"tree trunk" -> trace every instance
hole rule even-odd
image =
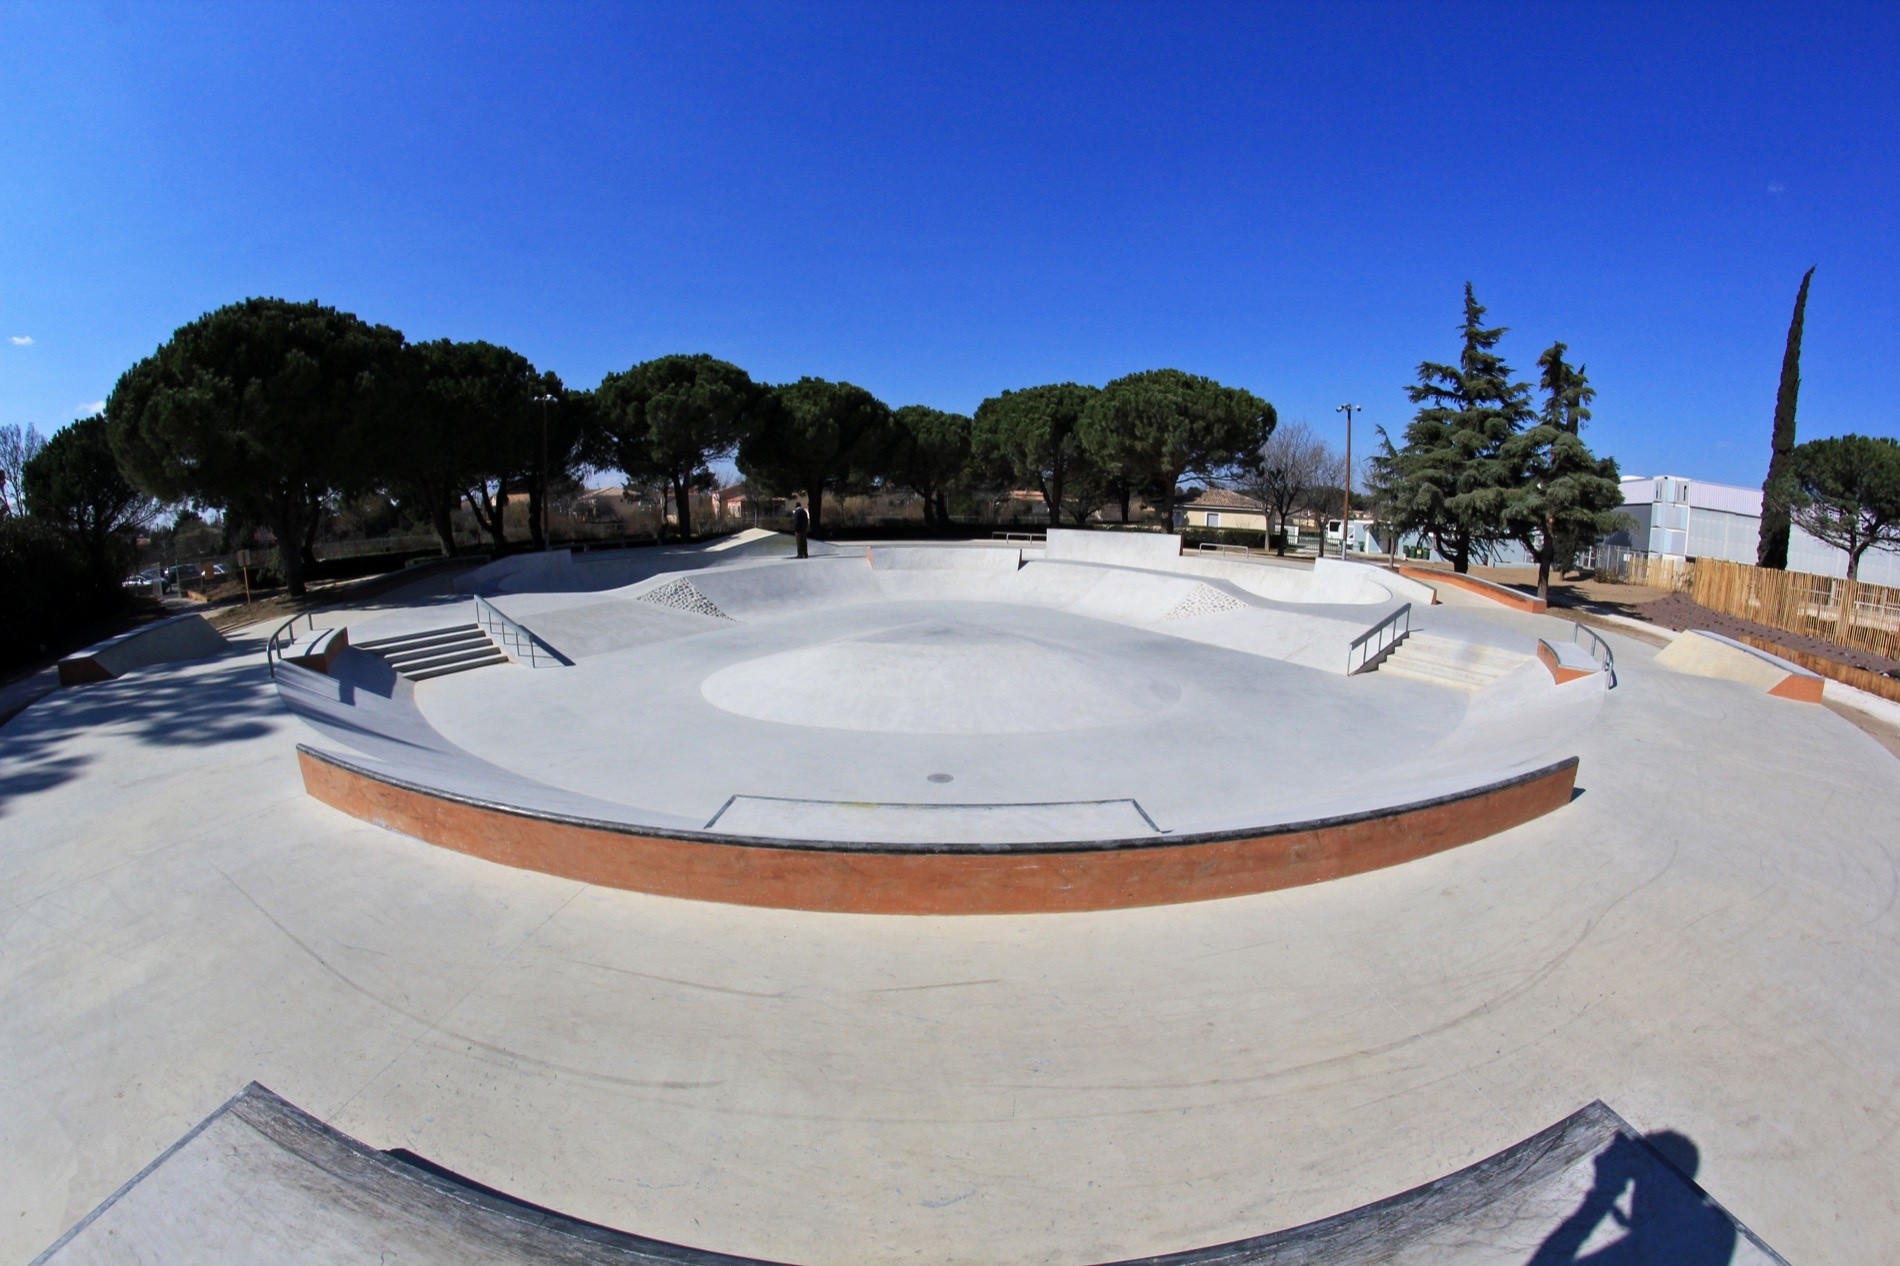
[[[273,516],[272,531],[276,536],[280,567],[288,595],[297,599],[306,593],[304,560],[301,545],[302,524],[298,523],[298,514],[295,509],[281,509]]]
[[[530,545],[532,549],[538,551],[545,550],[548,544],[544,530],[542,513],[544,490],[544,482],[537,478],[529,481],[528,490],[528,510]]]
[[[674,496],[679,522],[679,538],[682,544],[689,542],[692,538],[690,494],[687,482],[684,478],[675,476],[673,480]]]
[[[498,554],[505,552],[507,545],[505,522],[505,513],[508,497],[504,484],[498,481],[497,493],[491,501],[488,495],[485,484],[478,489],[467,490],[466,497],[479,525],[489,533]]]
[[[947,493],[940,489],[936,492],[937,522],[939,530],[947,532],[950,526],[950,518],[947,503]]]
[[[927,489],[922,495],[924,529],[927,534],[934,533],[937,528],[935,501]]]
[[[1052,472],[1052,476],[1045,491],[1045,500],[1049,513],[1049,522],[1051,526],[1060,527],[1062,512],[1062,497],[1065,471],[1058,465]]]
[[[321,507],[312,505],[304,525],[300,546],[300,559],[304,573],[315,569],[317,563],[314,548],[322,523]]]
[[[1537,588],[1537,597],[1541,600],[1548,600],[1549,579],[1556,549],[1556,527],[1554,509],[1546,512],[1543,538],[1540,549],[1537,554],[1539,566]]]
[[[1161,489],[1162,499],[1161,512],[1162,532],[1172,532],[1174,528],[1174,512],[1177,492],[1178,472],[1165,476]]]
[[[820,530],[823,495],[823,487],[821,482],[808,490],[809,510],[809,517],[808,538],[815,538]]]
[[[438,492],[429,494],[429,504],[431,521],[444,557],[453,557],[456,552],[456,543],[454,539],[452,512],[452,497]]]

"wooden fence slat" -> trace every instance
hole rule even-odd
[[[1698,604],[1725,614],[1893,658],[1900,658],[1900,589],[1830,577],[1766,569],[1723,560],[1697,559],[1689,592]]]

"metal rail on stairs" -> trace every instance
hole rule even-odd
[[[533,668],[571,666],[569,661],[538,641],[531,632],[502,612],[481,595],[474,596],[476,622],[488,636],[507,651],[512,658]]]
[[[1411,602],[1403,604],[1354,640],[1349,646],[1346,671],[1348,676],[1373,669],[1394,651],[1410,632]]]

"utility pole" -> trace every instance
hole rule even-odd
[[[534,398],[541,405],[542,423],[542,445],[540,477],[541,488],[540,503],[540,513],[544,552],[552,549],[549,527],[550,478],[548,432],[548,408],[556,399],[551,393],[544,393]]]
[[[1343,562],[1346,557],[1347,543],[1351,518],[1351,485],[1353,476],[1351,431],[1353,412],[1363,411],[1362,407],[1346,402],[1336,407],[1336,412],[1343,412],[1346,416],[1346,432],[1343,507],[1341,534],[1340,557]]]

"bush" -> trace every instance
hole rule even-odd
[[[79,627],[117,609],[126,598],[116,579],[95,569],[65,534],[50,526],[27,517],[0,518],[0,607],[0,668],[12,667],[49,653]]]
[[[1267,536],[1264,530],[1252,529],[1192,527],[1184,526],[1180,532],[1185,550],[1193,550],[1203,543],[1246,546],[1252,548],[1265,548]]]

